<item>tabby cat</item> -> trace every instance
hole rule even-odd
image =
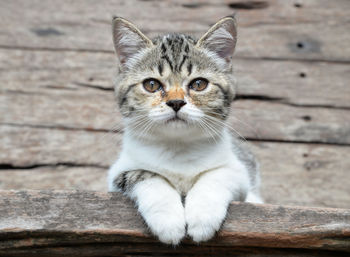
[[[221,19],[214,25],[198,40],[184,34],[171,34],[150,40],[135,25],[120,17],[113,18],[113,40],[118,62],[118,71],[115,88],[117,100],[125,128],[121,154],[109,171],[108,182],[110,191],[120,191],[135,201],[138,209],[151,231],[161,242],[176,245],[188,234],[195,242],[206,241],[213,237],[225,218],[230,201],[262,202],[259,193],[259,175],[254,157],[242,144],[240,140],[231,135],[227,120],[235,93],[235,80],[232,70],[232,57],[236,43],[236,23],[234,17],[229,16]]]

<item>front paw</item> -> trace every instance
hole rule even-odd
[[[165,211],[155,213],[144,216],[145,220],[153,234],[157,236],[161,242],[168,244],[176,245],[179,244],[182,239],[185,235],[186,231],[185,227],[186,225],[183,208],[180,210],[175,212]]]
[[[192,237],[193,241],[198,242],[206,241],[212,238],[215,234],[220,228],[226,215],[226,207],[222,206],[215,206],[208,204],[206,205],[202,202],[197,204],[193,202],[186,204],[185,209],[185,217],[187,225],[187,232],[190,237]]]

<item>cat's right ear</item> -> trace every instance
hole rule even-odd
[[[208,30],[208,32],[203,35],[197,42],[197,46],[205,48],[215,53],[220,57],[224,59],[226,62],[230,63],[234,52],[237,38],[236,21],[234,15],[230,15],[232,16],[227,16],[221,19]]]
[[[113,41],[116,53],[118,58],[121,65],[124,66],[139,52],[146,47],[151,47],[153,44],[151,40],[149,39],[138,29],[130,22],[122,18],[118,17],[114,17],[112,23],[112,27]]]

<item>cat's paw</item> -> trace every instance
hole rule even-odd
[[[156,235],[161,242],[168,244],[178,245],[185,235],[186,231],[185,227],[186,225],[183,209],[175,212],[169,212],[169,211],[162,213],[158,213],[153,215],[149,215],[145,220],[153,234]]]
[[[185,217],[187,225],[187,234],[196,242],[202,242],[211,239],[220,228],[226,215],[226,208],[223,206],[214,206],[210,204],[205,205],[203,202],[198,204],[194,203],[188,203],[185,208]]]

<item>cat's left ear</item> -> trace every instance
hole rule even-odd
[[[150,47],[153,45],[152,41],[143,34],[137,27],[127,20],[120,17],[114,17],[112,22],[113,44],[114,42],[115,51],[120,62],[122,66],[126,65],[126,64],[132,57],[143,49],[143,48]]]
[[[236,21],[234,16],[228,16],[221,19],[206,32],[199,40],[196,45],[207,49],[215,53],[229,63],[231,61],[235,48],[237,38]]]

